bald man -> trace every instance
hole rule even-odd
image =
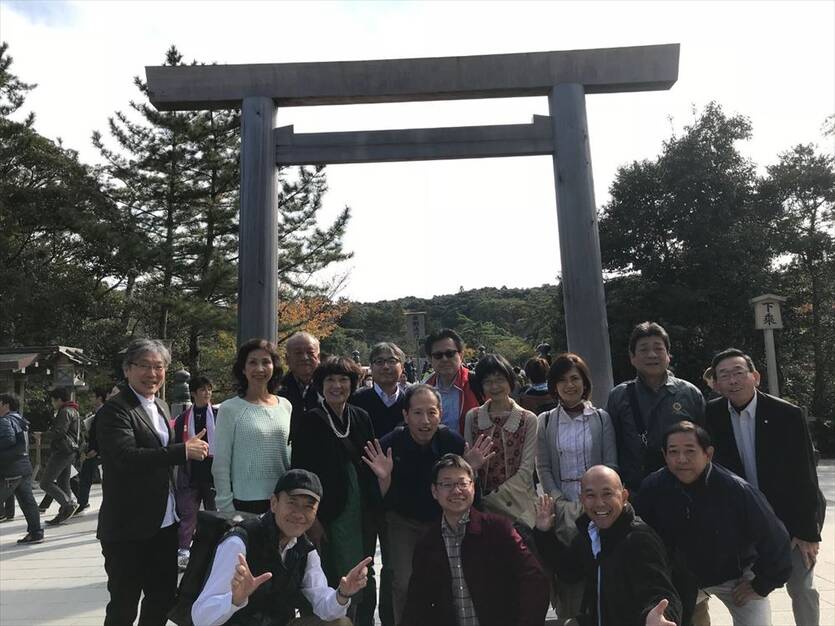
[[[637,516],[628,502],[628,493],[615,470],[599,464],[587,470],[581,479],[581,502],[585,511],[576,521],[579,533],[568,547],[562,544],[554,533],[554,499],[549,495],[542,496],[538,502],[535,535],[536,543],[544,560],[555,569],[559,578],[568,582],[585,582],[583,612],[577,616],[558,616],[573,619],[565,623],[583,626],[675,626],[681,623],[681,603],[672,582],[664,547],[657,534]]]

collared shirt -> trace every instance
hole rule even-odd
[[[586,402],[582,413],[575,417],[570,416],[562,406],[558,406],[559,425],[556,444],[556,448],[559,452],[560,476],[562,484],[561,489],[566,498],[574,502],[579,501],[580,493],[580,478],[590,466],[590,458],[592,442],[589,418],[595,412],[590,403]]]
[[[237,554],[246,555],[246,546],[240,537],[233,535],[219,543],[212,565],[210,574],[200,594],[192,606],[192,620],[196,626],[216,626],[226,623],[234,613],[248,604],[247,600],[240,606],[235,606],[232,602],[231,582],[238,562]],[[338,603],[336,590],[328,586],[317,550],[308,553],[306,566],[300,587],[300,591],[310,603],[316,616],[325,621],[331,621],[345,616],[350,603],[343,605]],[[281,551],[280,556],[283,563],[289,550],[296,544],[297,540],[293,537]]]
[[[388,407],[393,406],[398,400],[400,396],[401,392],[400,386],[396,384],[394,394],[390,395],[385,392],[377,383],[373,383],[373,387],[375,391],[383,403]]]
[[[446,549],[451,574],[453,603],[457,620],[458,626],[478,626],[479,623],[468,587],[463,573],[461,553],[461,546],[469,520],[469,514],[465,514],[457,524],[455,528],[451,527],[444,516],[441,517],[441,533]]]
[[[756,392],[752,399],[742,411],[738,412],[729,401],[728,408],[735,439],[745,471],[747,482],[758,489],[758,478],[756,460],[756,445],[755,447],[757,395]]]
[[[598,559],[601,551],[601,543],[599,529],[593,521],[590,521],[587,531],[590,539],[592,552],[596,560]],[[602,626],[601,593],[601,569],[598,564],[597,571],[597,578],[596,582],[597,592],[597,604],[598,626]]]
[[[155,398],[148,399],[141,395],[134,389],[130,387],[138,399],[143,409],[148,416],[163,447],[167,446],[169,442],[169,426],[164,416],[160,414],[156,404]],[[169,483],[169,491],[165,514],[161,525],[161,529],[167,527],[180,520],[176,512],[176,503],[172,486]]]
[[[442,423],[455,432],[459,432],[459,421],[462,396],[463,391],[452,383],[448,386],[444,385],[439,375],[437,378],[436,387],[441,396],[442,412]]]

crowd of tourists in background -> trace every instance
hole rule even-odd
[[[157,625],[172,617],[178,624],[284,626],[375,624],[375,612],[383,626],[530,626],[543,624],[550,604],[561,623],[600,626],[709,625],[709,600],[723,602],[737,626],[771,625],[769,593],[786,585],[797,625],[819,625],[819,600],[813,579],[826,505],[818,485],[813,444],[801,409],[758,390],[760,376],[750,356],[734,348],[718,352],[705,372],[709,403],[695,385],[672,375],[670,337],[658,323],[645,322],[633,328],[628,353],[637,375],[593,403],[592,376],[581,354],[551,355],[547,344],[521,368],[481,349],[475,361],[464,362],[465,346],[456,331],[444,328],[426,337],[424,371],[393,342],[375,344],[364,368],[359,356],[322,356],[317,338],[301,331],[285,342],[283,356],[271,342],[257,338],[242,344],[231,368],[238,394],[216,405],[210,378],[197,374],[190,379],[191,405],[175,417],[158,395],[172,359],[167,348],[156,340],[136,339],[124,351],[124,380],[111,389],[96,389],[94,414],[83,419],[69,389],[54,389],[49,459],[39,478],[45,500],[35,503],[28,450],[28,425],[14,394],[0,394],[0,502],[17,499],[29,530],[18,544],[36,544],[45,540],[40,518],[54,500],[58,513],[44,525],[61,525],[86,511],[93,477],[101,470],[102,496],[97,528],[108,580],[107,626]],[[373,563],[379,548],[381,559],[378,578]]]

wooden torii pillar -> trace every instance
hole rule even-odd
[[[276,165],[354,163],[538,155],[549,154],[553,157],[568,348],[584,356],[591,368],[594,388],[602,399],[612,386],[612,370],[584,95],[590,94],[669,89],[678,78],[679,44],[615,48],[434,58],[334,62],[145,67],[150,101],[160,110],[240,109],[242,130],[238,332],[239,343],[252,337],[276,338],[277,282],[277,219]],[[550,117],[534,116],[533,124],[352,132],[295,134],[292,127],[275,128],[277,107],[511,97],[548,96]]]

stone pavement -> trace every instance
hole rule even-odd
[[[103,623],[104,609],[107,600],[106,581],[99,544],[95,537],[96,515],[101,499],[100,486],[94,486],[91,496],[91,509],[86,513],[57,528],[47,528],[45,543],[33,546],[17,546],[15,540],[25,535],[25,523],[18,506],[17,517],[11,522],[0,524],[0,626],[99,626]],[[821,625],[835,626],[835,460],[824,460],[819,468],[821,485],[829,503],[823,542],[816,571],[816,585],[821,595]],[[770,595],[774,626],[793,625],[790,600],[782,588]],[[730,616],[724,606],[714,599],[710,604],[711,621],[714,626],[731,626]],[[44,519],[49,519],[58,512],[54,503]]]

